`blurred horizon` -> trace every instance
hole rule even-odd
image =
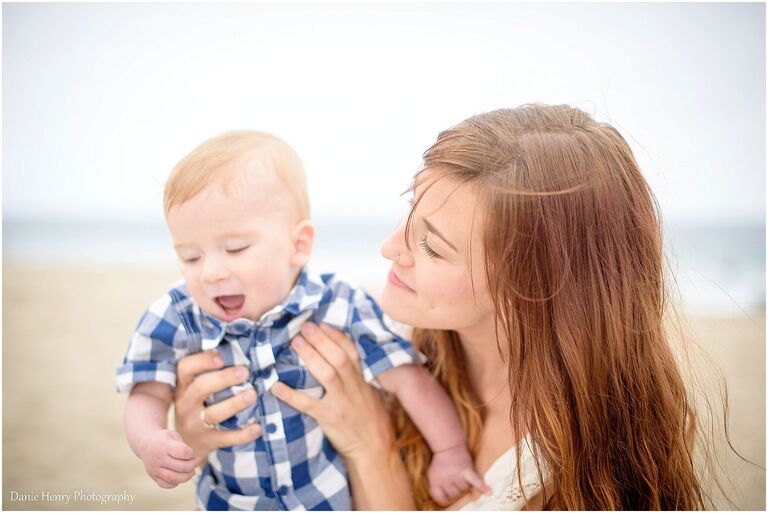
[[[720,317],[746,314],[765,309],[765,223],[724,222],[718,223],[664,223],[664,248],[667,264],[674,277],[682,301],[687,313]],[[138,267],[161,270],[176,270],[177,262],[165,224],[153,222],[73,222],[66,220],[48,222],[4,218],[3,223],[3,261],[42,265],[83,266],[94,268],[120,269]],[[390,264],[379,253],[380,244],[396,226],[399,219],[351,219],[315,218],[316,236],[310,267],[316,271],[342,273],[350,279],[370,289],[381,289]]]

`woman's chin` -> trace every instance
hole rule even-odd
[[[418,323],[416,317],[412,308],[409,308],[402,294],[398,291],[393,289],[392,285],[387,285],[384,289],[380,297],[379,305],[385,314],[392,319],[400,323],[412,326]]]

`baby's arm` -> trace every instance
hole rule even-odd
[[[453,502],[471,486],[484,493],[489,493],[490,490],[475,470],[470,452],[467,447],[462,427],[454,406],[448,395],[440,384],[431,376],[426,368],[418,365],[409,364],[395,367],[384,372],[377,377],[383,388],[397,396],[400,403],[423,436],[433,452],[433,456],[428,473],[431,494],[437,502],[444,505]]]
[[[145,468],[150,477],[162,488],[172,488],[181,483],[188,481],[194,474],[194,469],[200,460],[194,456],[194,451],[183,442],[180,434],[167,429],[167,413],[173,398],[173,393],[170,385],[158,382],[141,382],[133,386],[124,411],[124,427],[129,444],[134,452],[144,463]]]

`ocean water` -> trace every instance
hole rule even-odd
[[[665,227],[665,253],[684,307],[691,313],[703,315],[727,316],[758,311],[765,308],[766,291],[765,280],[765,225],[761,223],[748,224],[670,224]],[[117,269],[128,267],[175,268],[176,261],[165,225],[149,223],[97,223],[43,222],[3,220],[3,261],[17,261],[50,265],[62,264]],[[381,243],[395,227],[396,223],[346,221],[318,221],[315,246],[311,263],[313,270],[338,272],[374,291],[383,287],[390,264],[378,254]]]
[[[736,315],[765,309],[766,293],[765,265],[766,261],[766,224],[694,224],[668,225],[665,229],[665,255],[683,303],[687,310],[704,315],[722,316]]]

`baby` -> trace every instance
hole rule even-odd
[[[428,475],[435,495],[452,501],[471,486],[486,490],[474,467],[456,411],[446,393],[421,364],[411,344],[385,324],[380,308],[369,295],[330,274],[312,275],[306,268],[313,245],[314,229],[309,219],[309,200],[302,162],[290,146],[271,135],[250,131],[229,132],[202,143],[175,166],[165,187],[164,211],[184,280],[150,306],[139,322],[117,374],[118,391],[130,393],[124,413],[127,439],[154,481],[166,488],[191,479],[196,463],[193,452],[166,424],[176,379],[176,362],[187,354],[207,350],[217,350],[227,366],[247,366],[248,378],[240,385],[213,395],[205,404],[214,404],[245,390],[255,389],[256,403],[216,426],[220,429],[237,429],[258,421],[264,435],[253,442],[211,452],[199,479],[197,492],[198,506],[210,510],[301,509],[350,510],[352,506],[344,464],[314,420],[278,400],[269,390],[278,381],[314,397],[321,397],[323,389],[289,345],[304,322],[325,323],[345,331],[357,344],[365,380],[396,395],[434,453]]]

